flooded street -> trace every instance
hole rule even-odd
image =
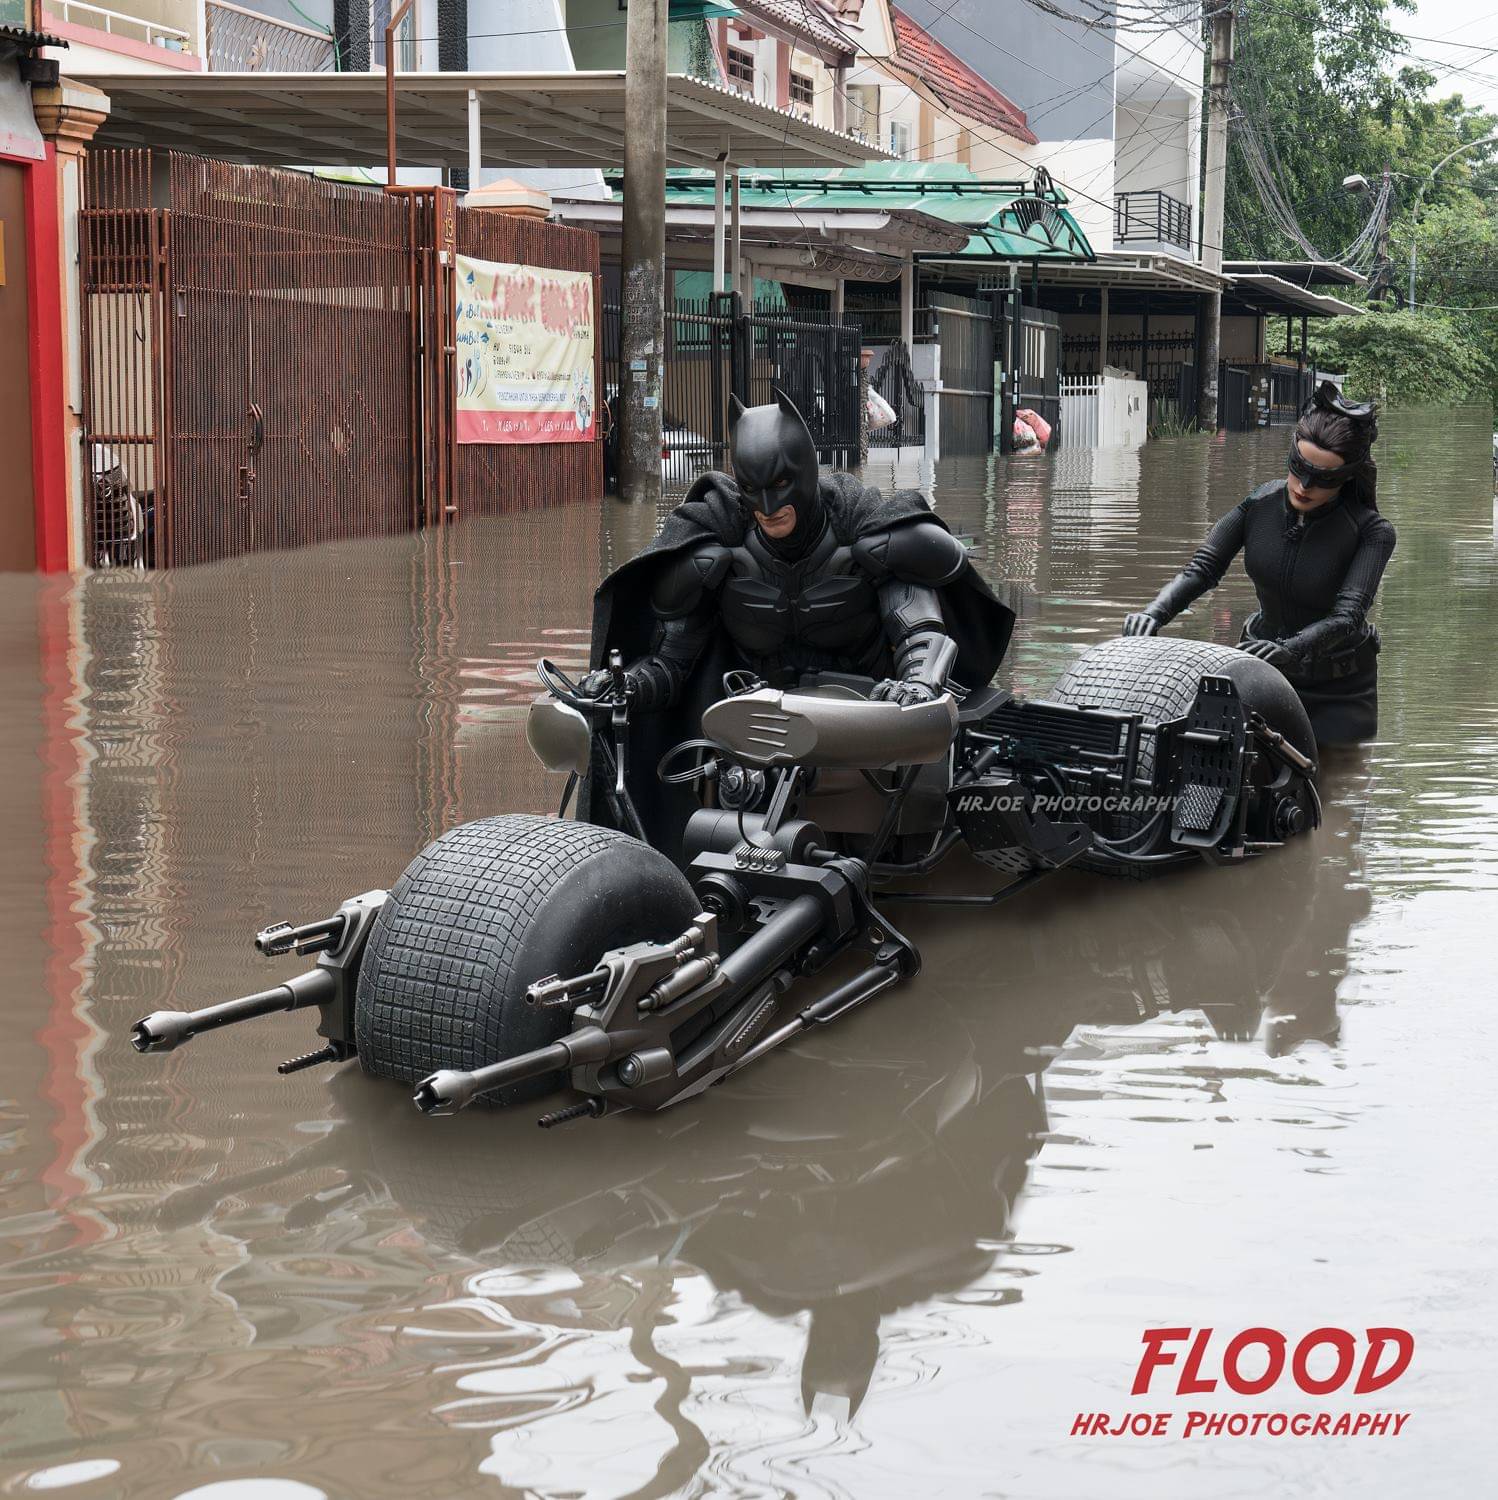
[[[258,927],[327,915],[345,895],[388,884],[445,827],[497,811],[553,811],[560,787],[527,754],[523,723],[537,655],[580,665],[596,578],[648,541],[658,518],[617,506],[536,510],[420,538],[330,545],[153,576],[0,577],[6,1042],[1,1052],[0,1493],[270,1500],[406,1497],[1108,1497],[1458,1494],[1498,1467],[1493,1332],[1498,1318],[1493,927],[1498,926],[1498,537],[1486,410],[1388,415],[1380,445],[1380,504],[1400,533],[1376,614],[1384,639],[1377,743],[1327,758],[1320,831],[1242,869],[1197,869],[1141,885],[1067,873],[998,911],[924,911],[904,924],[926,958],[920,979],[678,1110],[538,1132],[533,1108],[423,1120],[404,1089],[345,1066],[277,1078],[275,1064],[313,1045],[307,1016],[272,1017],[152,1058],[128,1046],[135,1017],[262,989],[296,970],[252,951]],[[1041,695],[1082,648],[1118,630],[1249,488],[1284,471],[1284,432],[1027,458],[949,461],[919,481],[1021,612],[1003,681]],[[1172,1369],[1146,1398],[1128,1395],[1146,1327],[1258,1327],[1408,1328],[1417,1342],[1411,1370],[1382,1396],[1176,1397]],[[1072,1437],[1077,1413],[1183,1410],[1407,1410],[1398,1438]],[[1231,644],[1253,595],[1238,566],[1174,631]]]

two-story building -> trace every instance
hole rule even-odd
[[[1202,0],[1169,0],[1148,13],[1097,0],[1083,14],[1011,0],[899,0],[890,13],[925,29],[1021,110],[1034,142],[1023,144],[996,130],[975,138],[966,120],[965,159],[984,176],[1013,175],[1027,164],[1044,166],[1062,189],[1096,253],[1095,264],[1038,266],[1032,280],[1032,299],[1062,317],[1064,371],[1093,376],[1106,367],[1128,369],[1149,384],[1152,409],[1188,418],[1194,410],[1195,366],[1204,296],[1222,294],[1221,352],[1229,377],[1224,391],[1236,397],[1229,420],[1268,421],[1293,409],[1302,381],[1278,374],[1304,365],[1304,319],[1358,311],[1337,299],[1313,292],[1307,275],[1268,275],[1258,266],[1216,274],[1202,265],[1201,188],[1202,90],[1206,65]],[[844,11],[877,9],[881,0],[843,0]],[[1277,319],[1289,320],[1282,348]]]

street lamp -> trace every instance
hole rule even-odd
[[[1410,261],[1409,266],[1407,307],[1412,311],[1415,306],[1417,250],[1418,218],[1425,194],[1438,172],[1455,157],[1473,149],[1498,143],[1498,133],[1463,144],[1450,152],[1430,170],[1418,193],[1412,214]]]

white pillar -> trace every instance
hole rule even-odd
[[[481,111],[479,95],[476,89],[468,89],[467,94],[468,174],[468,185],[470,192],[478,188],[482,157],[481,142]]]
[[[908,349],[914,345],[914,311],[915,277],[913,255],[907,252],[900,276],[900,336]]]
[[[845,311],[845,279],[841,276],[837,276],[834,281],[831,296],[831,322],[840,323],[844,321]]]
[[[720,157],[716,165],[714,191],[714,224],[712,289],[716,294],[725,290],[726,258],[726,228],[725,205],[727,169],[726,159]]]

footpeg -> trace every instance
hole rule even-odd
[[[329,1042],[328,1045],[282,1062],[277,1068],[277,1073],[284,1076],[326,1063],[340,1061],[347,1055],[343,1048]]]

